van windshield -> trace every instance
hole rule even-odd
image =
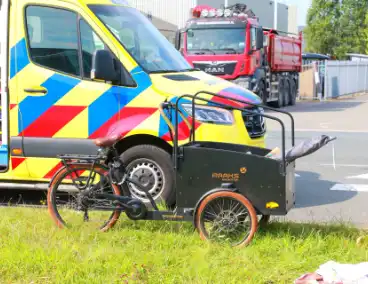
[[[92,11],[103,23],[120,42],[144,70],[150,73],[156,73],[168,71],[176,72],[190,70],[191,66],[185,59],[154,25],[144,15],[134,8],[118,6],[100,5],[88,5]]]

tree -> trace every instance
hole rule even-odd
[[[366,23],[365,21],[366,27],[365,31],[366,35],[366,54],[368,54],[368,12],[367,10],[366,19]]]
[[[367,48],[367,38],[368,20],[366,20],[368,8],[368,0],[313,0],[312,5],[308,12],[307,19],[307,27],[305,32],[307,43],[307,51],[333,55],[339,58],[344,58],[347,52],[360,53],[364,53]]]
[[[337,28],[338,19],[340,18],[340,13],[339,0],[332,1],[318,0],[313,0],[311,7],[308,11],[307,18],[307,26],[304,32],[307,44],[306,51],[327,54],[334,54],[336,42],[338,41]]]
[[[366,35],[365,33],[368,26],[365,21],[368,9],[368,0],[344,0],[341,9],[340,27],[341,33],[341,42],[344,47],[346,47],[346,52],[357,53],[365,53],[366,45]]]

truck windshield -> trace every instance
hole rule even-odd
[[[154,25],[141,13],[134,8],[118,6],[100,5],[89,5],[89,7],[95,14],[120,42],[144,70],[150,73],[170,72],[177,72],[191,70],[191,66],[185,59]]]
[[[188,30],[187,35],[187,52],[190,54],[239,54],[244,53],[246,40],[245,29],[240,28],[232,29],[227,28],[223,29],[216,29],[194,29]]]

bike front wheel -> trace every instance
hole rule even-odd
[[[109,182],[108,169],[99,164],[94,166],[86,164],[74,164],[60,169],[52,180],[48,192],[48,210],[53,220],[59,228],[77,228],[82,226],[86,226],[103,231],[107,231],[115,225],[119,218],[121,213],[119,209],[119,205],[114,204],[114,201],[104,198],[102,194],[111,194],[121,196],[120,188],[116,185]]]

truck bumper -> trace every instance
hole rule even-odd
[[[233,80],[232,81],[232,82],[241,87],[256,93],[258,90],[258,82],[256,78],[252,76],[241,76],[243,77],[239,77]]]

